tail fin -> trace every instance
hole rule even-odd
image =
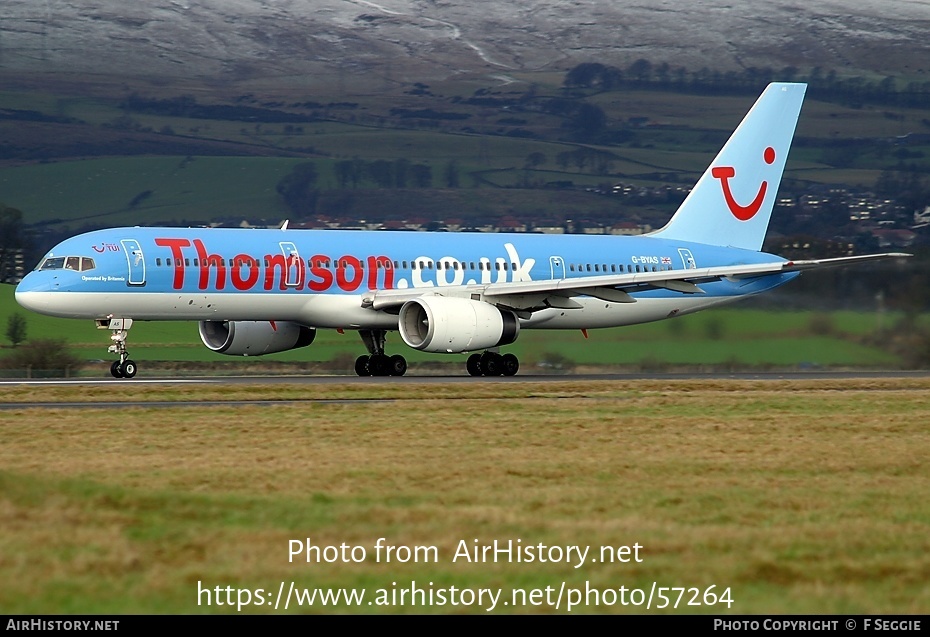
[[[764,91],[666,226],[651,235],[676,240],[760,250],[764,239],[806,89],[806,84],[786,83],[771,83]]]

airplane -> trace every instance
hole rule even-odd
[[[216,354],[255,356],[310,346],[319,329],[357,330],[368,353],[357,358],[354,371],[361,376],[402,376],[408,368],[404,356],[386,354],[386,334],[397,331],[405,346],[431,353],[468,354],[465,367],[471,376],[513,376],[519,369],[518,357],[499,349],[516,341],[521,330],[610,328],[678,317],[775,289],[807,270],[911,256],[902,252],[795,261],[761,251],[806,89],[804,83],[772,83],[767,86],[667,224],[659,230],[639,236],[556,235],[513,233],[441,233],[288,229],[286,220],[279,229],[126,227],[84,233],[57,244],[17,286],[14,297],[22,307],[52,316],[94,320],[98,328],[111,331],[112,377],[131,379],[139,369],[127,352],[127,335],[134,321],[198,320],[201,342]]]

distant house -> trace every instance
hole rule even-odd
[[[877,229],[872,231],[872,235],[878,242],[879,248],[898,247],[907,247],[912,246],[918,235],[909,229],[885,229]]]
[[[16,284],[21,281],[25,273],[23,249],[11,249],[3,255],[3,259],[0,262],[0,283]]]
[[[430,220],[425,218],[420,217],[417,217],[406,220],[405,224],[405,228],[409,230],[418,231],[424,230],[424,226],[430,222]]]
[[[614,224],[607,229],[607,233],[614,235],[621,235],[628,236],[644,234],[651,231],[652,227],[648,224],[639,224],[628,221],[620,222]]]
[[[527,228],[526,223],[521,222],[513,216],[504,216],[498,222],[497,227],[500,232],[526,232]]]
[[[534,230],[536,233],[551,234],[564,234],[565,230],[564,226],[560,225],[536,225]]]

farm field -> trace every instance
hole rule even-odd
[[[6,612],[15,614],[428,613],[927,614],[930,610],[930,497],[930,472],[924,459],[930,410],[927,379],[877,378],[795,381],[652,380],[436,385],[373,383],[327,386],[325,400],[308,398],[306,385],[206,387],[123,384],[118,401],[274,400],[260,405],[176,405],[34,409],[12,403],[35,400],[71,402],[93,399],[87,387],[0,388],[0,507],[5,532],[0,537],[0,593]],[[459,550],[495,542],[532,546],[589,548],[585,558],[508,562],[465,559]],[[291,601],[286,611],[264,595],[292,585],[299,591],[351,589],[364,597],[362,603]],[[600,591],[571,607],[528,603],[519,593],[563,585],[570,591]],[[621,604],[619,589],[649,592],[654,582],[661,588],[688,588],[684,601],[646,608],[643,596]],[[347,546],[357,559],[305,560],[306,543],[318,548]],[[389,593],[414,587],[447,595],[443,604],[393,597]],[[229,586],[241,606],[210,603],[202,591]],[[380,539],[394,548],[393,559],[375,552]],[[627,562],[608,558],[621,547],[631,547]],[[451,603],[452,587],[476,593]]]
[[[621,144],[580,143],[565,136],[561,118],[529,111],[520,114],[521,125],[505,125],[507,111],[457,102],[451,96],[430,98],[431,108],[461,110],[474,116],[468,125],[446,124],[436,128],[414,119],[385,117],[393,103],[387,97],[362,99],[350,115],[337,109],[299,125],[185,118],[122,110],[117,95],[109,99],[10,91],[0,92],[0,99],[13,108],[68,119],[68,123],[0,122],[12,146],[27,154],[25,160],[0,165],[0,201],[23,212],[26,225],[55,230],[95,226],[263,220],[271,224],[310,215],[289,210],[276,188],[297,164],[310,161],[316,166],[317,214],[356,219],[433,218],[438,209],[451,218],[488,220],[513,215],[525,221],[587,217],[661,224],[675,211],[673,203],[643,202],[587,192],[619,183],[657,187],[690,187],[752,101],[753,97],[714,97],[625,90],[592,95],[587,101],[604,109],[614,127],[639,118],[650,119],[650,127],[628,129],[629,139]],[[925,128],[926,111],[904,108],[891,112],[876,106],[857,108],[809,99],[805,107],[785,176],[797,185],[819,183],[871,189],[883,171],[894,167],[897,161],[885,140]],[[432,178],[429,188],[379,188],[369,179],[340,187],[334,165],[341,160],[405,162],[430,166]],[[832,140],[862,138],[875,140],[838,163],[831,147]],[[602,155],[604,163],[576,163],[559,157],[581,151]],[[927,147],[911,144],[907,156],[916,166],[927,162]],[[521,91],[500,95],[501,100],[518,99]],[[451,186],[447,173],[453,165],[457,176]],[[555,95],[559,84],[544,89]]]

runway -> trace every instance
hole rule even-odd
[[[930,370],[850,371],[825,371],[737,372],[624,373],[582,374],[520,374],[509,377],[473,377],[465,375],[408,375],[400,377],[360,377],[352,375],[252,375],[230,376],[166,377],[119,379],[110,377],[58,379],[12,379],[0,381],[0,387],[31,386],[65,386],[72,385],[105,386],[172,385],[177,384],[262,385],[296,384],[320,385],[423,384],[451,384],[470,383],[573,382],[655,380],[780,380],[829,380],[875,378],[930,378]]]
[[[634,373],[518,375],[511,377],[432,376],[374,377],[307,375],[272,375],[136,378],[132,380],[109,378],[49,379],[24,379],[0,381],[0,411],[27,409],[101,409],[150,408],[271,406],[321,404],[395,403],[405,398],[389,397],[365,397],[329,398],[320,396],[318,391],[305,398],[265,398],[243,399],[241,392],[227,399],[215,398],[215,390],[209,399],[147,400],[120,396],[120,390],[142,387],[202,386],[205,390],[237,386],[271,387],[285,385],[332,386],[362,388],[366,387],[444,385],[466,386],[470,384],[481,385],[487,398],[487,386],[493,383],[511,385],[525,383],[588,383],[652,381],[720,380],[773,382],[778,381],[856,380],[871,379],[915,379],[930,378],[930,370],[897,371],[823,371],[708,373]],[[75,401],[71,397],[68,401],[43,400],[25,401],[8,399],[15,390],[35,387],[81,387],[105,389],[98,400]]]

